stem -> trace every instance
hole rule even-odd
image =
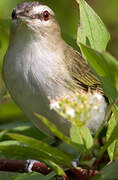
[[[71,168],[65,171],[65,175],[63,176],[58,177],[62,180],[72,180],[73,178],[76,179],[86,180],[90,179],[94,176],[99,173],[97,170],[92,170],[76,168]],[[16,160],[0,159],[0,171],[18,172],[23,173],[28,173],[28,169],[27,171],[26,168],[27,161]],[[49,173],[53,170],[45,164],[41,162],[35,161],[33,159],[34,162],[32,166],[32,171],[38,172],[43,174],[44,175],[50,174]]]
[[[4,171],[15,172],[19,172],[21,173],[28,172],[28,167],[26,170],[26,167],[27,161],[16,160],[0,159],[0,171]],[[32,168],[31,170],[37,172],[41,173],[45,175],[49,174],[52,170],[50,169],[52,168],[47,167],[47,165],[41,162],[36,161],[36,162],[33,163]]]
[[[108,106],[105,117],[103,122],[97,131],[94,138],[95,141],[98,137],[98,136],[104,127],[105,122],[109,120],[110,114],[111,116],[113,106],[118,103],[118,98],[117,98]]]

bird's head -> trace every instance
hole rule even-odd
[[[35,2],[24,2],[19,4],[13,9],[12,16],[12,23],[16,26],[14,27],[18,28],[22,26],[25,26],[30,30],[34,32],[40,32],[42,35],[46,33],[47,34],[54,34],[56,31],[56,33],[60,33],[60,28],[56,19],[55,14],[48,6],[44,5],[39,2],[33,1]]]

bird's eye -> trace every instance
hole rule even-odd
[[[45,21],[49,20],[49,19],[50,14],[47,10],[43,12],[43,18]]]
[[[26,10],[27,15],[29,12],[29,10]]]

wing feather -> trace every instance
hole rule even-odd
[[[69,71],[71,76],[73,77],[71,78],[75,80],[73,81],[77,84],[78,88],[82,89],[86,91],[90,90],[89,89],[93,91],[93,90],[97,90],[99,92],[103,94],[103,90],[102,90],[100,82],[98,78],[94,75],[89,66],[87,62],[79,53],[79,52],[76,51],[69,46],[66,51],[69,51],[64,53],[68,56],[65,59],[67,67]]]

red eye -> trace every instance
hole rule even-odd
[[[43,18],[46,22],[49,18],[50,14],[48,11],[44,11],[43,14]]]

